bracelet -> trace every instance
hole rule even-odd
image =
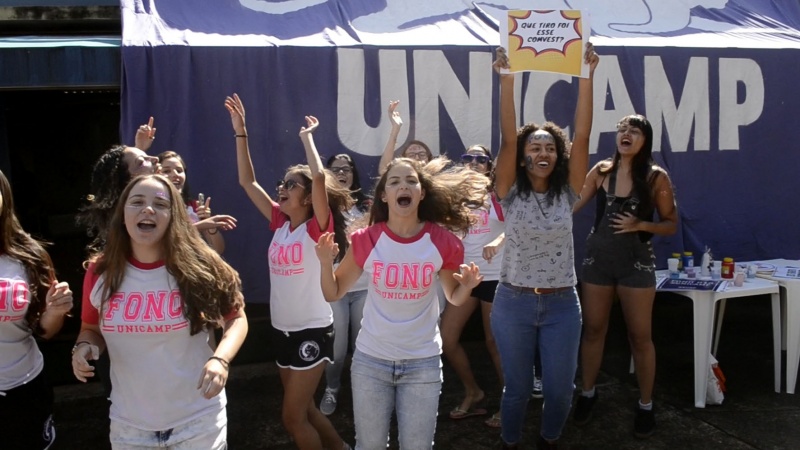
[[[214,235],[218,233],[218,229],[217,228],[214,228],[206,230],[207,233],[211,235]],[[213,229],[213,233],[212,231]]]
[[[249,136],[246,134],[234,134],[235,138],[246,138]]]
[[[71,353],[71,355],[73,355],[81,344],[85,344],[94,345],[90,342],[85,340],[81,341],[77,341],[72,348]]]
[[[212,360],[216,360],[222,364],[226,371],[229,371],[229,362],[223,358],[216,356],[211,356],[208,360],[208,361]]]

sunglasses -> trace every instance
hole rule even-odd
[[[299,186],[304,188],[306,186],[304,186],[300,183],[293,180],[279,180],[276,185],[276,189],[279,190],[283,188],[287,191],[291,191],[294,187]]]
[[[462,163],[469,164],[475,162],[481,164],[485,164],[489,162],[489,157],[485,155],[481,155],[463,154],[461,158]]]
[[[347,166],[343,166],[339,167],[331,167],[329,170],[334,174],[350,174],[352,171],[351,167]]]

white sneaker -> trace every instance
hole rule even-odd
[[[532,390],[531,397],[535,399],[539,399],[543,398],[542,385],[542,383],[541,378],[535,377],[534,378],[533,388]]]
[[[326,388],[320,403],[320,407],[319,408],[322,413],[327,416],[332,414],[336,411],[337,403],[338,389],[335,390],[330,388]]]

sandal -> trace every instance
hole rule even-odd
[[[499,413],[494,413],[490,418],[485,421],[484,422],[484,423],[487,427],[499,429],[502,425],[501,421],[501,417]]]
[[[460,406],[455,408],[450,411],[449,415],[450,419],[457,420],[465,419],[466,418],[476,416],[486,415],[489,412],[484,408],[473,405],[467,410],[461,409]]]

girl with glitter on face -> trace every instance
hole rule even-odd
[[[531,394],[535,353],[538,348],[541,359],[542,381],[544,399],[538,448],[555,448],[570,410],[581,329],[580,305],[577,297],[572,232],[573,208],[588,169],[588,150],[592,119],[593,74],[599,58],[592,45],[588,43],[583,61],[590,66],[590,78],[580,79],[572,145],[568,152],[568,140],[562,129],[549,121],[541,126],[530,123],[516,130],[517,119],[514,103],[514,74],[500,74],[500,98],[501,146],[495,168],[495,191],[504,208],[506,241],[498,286],[494,301],[491,322],[501,359],[505,385],[501,403],[502,423],[501,438],[505,448],[516,448],[521,439],[526,407]],[[494,69],[509,68],[508,59],[503,49],[499,49]]]

